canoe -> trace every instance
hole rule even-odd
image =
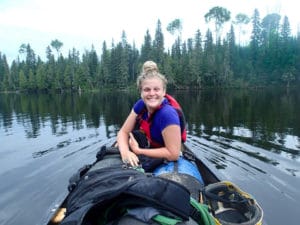
[[[195,155],[191,149],[183,144],[182,155],[177,162],[165,162],[157,167],[152,173],[145,173],[141,167],[134,168],[122,163],[118,148],[113,146],[107,147],[103,145],[97,154],[95,162],[88,165],[84,165],[70,178],[68,195],[53,215],[47,225],[72,225],[109,224],[140,225],[149,223],[151,217],[151,224],[187,224],[192,225],[196,224],[239,225],[261,225],[263,220],[263,210],[256,200],[250,195],[231,182],[227,181],[221,181],[200,158]],[[124,212],[124,206],[127,213],[121,214],[121,208]]]

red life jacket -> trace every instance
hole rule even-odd
[[[154,115],[159,110],[165,105],[161,104],[150,116],[147,120],[142,119],[143,114],[147,111],[146,107],[138,114],[136,122],[136,127],[140,129],[146,136],[149,142],[151,147],[157,148],[158,147],[162,147],[163,145],[152,140],[151,135],[150,129]],[[180,121],[181,135],[181,139],[183,143],[184,141],[185,143],[187,134],[186,129],[186,124],[184,115],[181,107],[177,101],[171,96],[167,94],[165,96],[171,106],[175,109],[179,117]]]

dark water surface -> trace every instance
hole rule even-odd
[[[117,93],[90,93],[88,94],[36,95],[14,94],[0,94],[0,103],[0,224],[7,225],[36,225],[45,224],[52,211],[67,193],[68,178],[83,165],[94,161],[96,153],[103,144],[109,145],[113,142],[117,132],[139,94]],[[271,90],[227,91],[184,92],[172,93],[182,105],[188,122],[188,138],[187,145],[193,148],[196,154],[204,160],[221,179],[230,180],[255,197],[264,209],[264,224],[271,225],[299,225],[300,192],[300,91],[290,90],[273,89]]]

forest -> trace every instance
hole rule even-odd
[[[287,16],[282,17],[276,13],[269,14],[261,19],[259,11],[255,9],[251,17],[241,13],[232,18],[231,13],[225,8],[216,6],[210,9],[204,17],[206,23],[213,23],[215,30],[208,29],[204,32],[199,30],[195,31],[195,36],[183,41],[181,36],[182,24],[180,18],[170,22],[166,28],[169,33],[174,36],[174,42],[170,49],[166,49],[162,26],[160,20],[157,21],[154,38],[147,29],[144,40],[139,50],[134,43],[128,43],[125,31],[122,31],[120,42],[107,46],[106,40],[102,44],[101,54],[98,55],[96,50],[93,46],[82,54],[74,48],[70,50],[67,57],[63,56],[60,51],[64,43],[57,39],[53,40],[46,48],[46,57],[44,61],[34,52],[29,43],[20,45],[18,58],[8,64],[5,54],[0,51],[0,92],[7,92],[23,91],[30,92],[50,92],[96,90],[106,88],[128,89],[133,87],[144,61],[151,60],[157,62],[161,73],[167,76],[169,88],[182,89],[228,88],[245,88],[249,87],[262,88],[271,85],[291,86],[300,85],[300,30],[295,37],[291,33],[290,24]],[[247,24],[252,25],[251,37],[247,44],[241,44],[239,40]],[[226,23],[230,23],[230,29],[226,34],[222,34],[222,28]]]

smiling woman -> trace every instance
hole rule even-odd
[[[170,99],[166,93],[167,80],[163,75],[158,72],[158,68],[155,62],[151,61],[144,62],[142,73],[137,80],[137,85],[141,95],[141,99],[136,102],[132,110],[120,130],[117,139],[123,162],[124,161],[128,162],[133,166],[137,166],[140,162],[143,168],[148,172],[165,160],[171,161],[179,159],[180,154],[181,142],[186,140],[182,138],[181,133],[185,130],[184,126],[181,122],[180,116],[171,103]],[[138,133],[138,137],[145,134],[145,137],[149,143],[149,146],[141,146],[136,139]]]

